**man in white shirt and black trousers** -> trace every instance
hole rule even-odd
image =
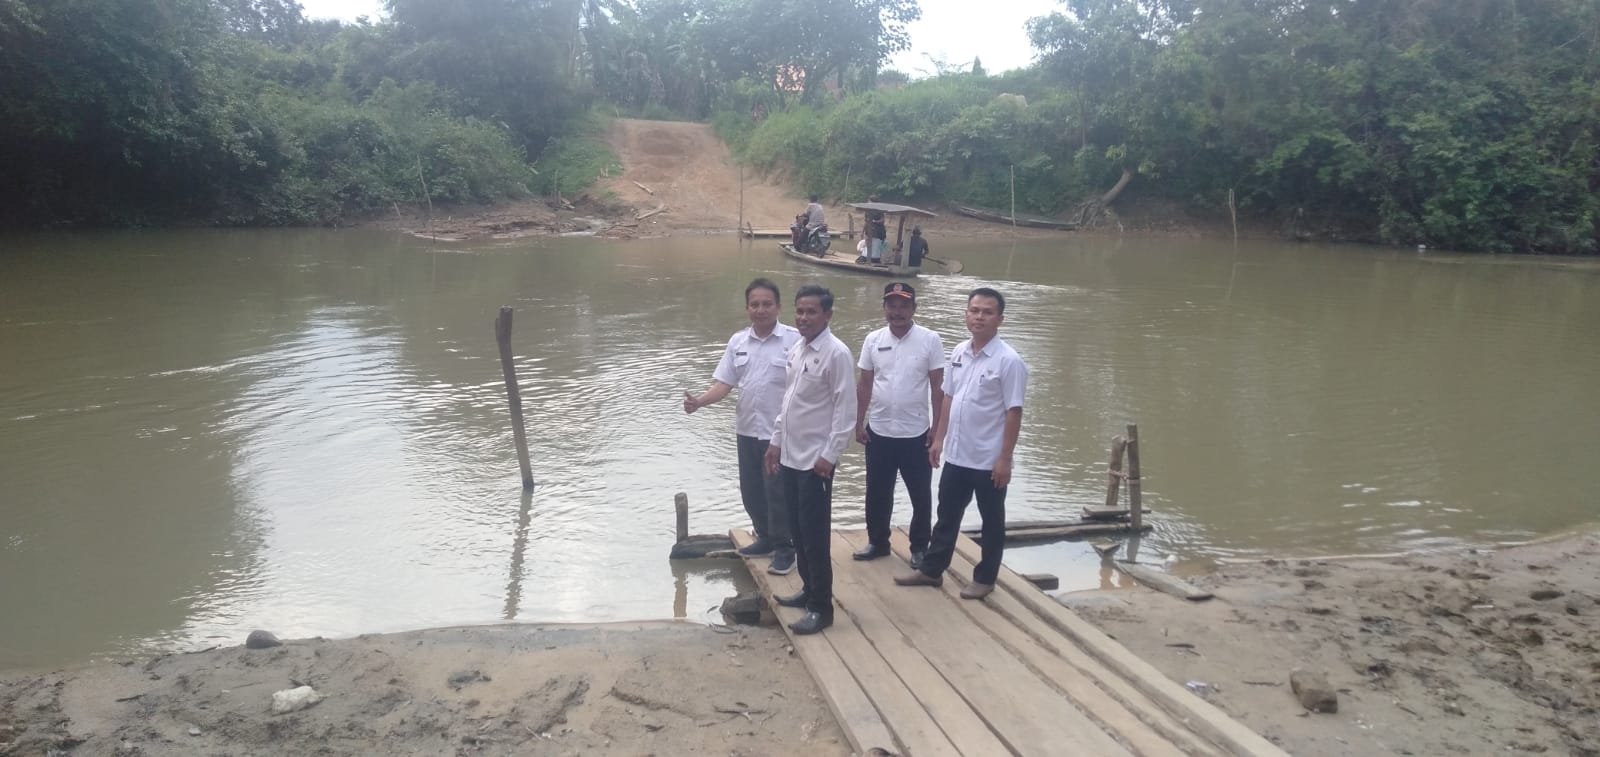
[[[952,559],[965,509],[975,495],[982,520],[981,559],[973,571],[973,580],[960,594],[965,599],[981,599],[992,592],[1000,570],[1005,538],[1005,496],[1011,477],[1014,451],[1019,437],[1028,370],[1020,356],[997,335],[1004,320],[1005,302],[1001,293],[989,288],[978,288],[969,293],[966,322],[971,338],[953,349],[945,370],[943,388],[946,395],[929,452],[930,465],[944,464],[939,487],[938,519],[920,569],[894,579],[897,584],[909,586],[939,586]]]
[[[819,285],[806,285],[795,294],[795,325],[804,340],[789,352],[786,389],[765,459],[768,472],[778,472],[790,522],[803,587],[800,592],[777,600],[780,605],[807,609],[806,615],[789,627],[797,634],[815,634],[833,623],[831,548],[831,497],[835,465],[851,440],[856,408],[853,361],[849,350],[829,329],[833,306],[833,293]]]
[[[802,340],[799,331],[778,321],[781,300],[777,285],[766,278],[756,278],[745,289],[745,309],[751,325],[731,336],[713,375],[712,387],[697,396],[685,391],[684,409],[687,414],[723,399],[736,387],[740,390],[735,411],[740,494],[745,509],[751,519],[756,541],[739,552],[748,556],[773,554],[768,571],[780,575],[790,573],[796,560],[790,534],[790,517],[784,506],[777,477],[765,474],[764,461],[774,422],[783,400],[789,350]]]
[[[883,308],[888,326],[871,332],[864,341],[858,363],[856,436],[866,449],[865,521],[869,544],[852,555],[857,560],[872,560],[890,554],[889,539],[896,475],[904,480],[912,508],[909,536],[912,568],[919,568],[930,539],[932,515],[932,469],[927,451],[932,441],[931,412],[938,412],[943,404],[944,347],[940,335],[912,321],[917,307],[915,288],[896,281],[884,287]]]

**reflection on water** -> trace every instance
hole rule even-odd
[[[739,526],[730,401],[684,417],[682,391],[703,388],[727,335],[744,324],[739,296],[752,275],[773,276],[785,290],[820,279],[838,294],[835,332],[854,348],[879,322],[880,280],[818,272],[779,255],[774,246],[717,238],[636,241],[546,240],[444,245],[358,231],[160,233],[9,237],[0,248],[0,655],[0,669],[51,665],[129,650],[236,642],[256,626],[287,636],[340,635],[456,623],[679,617],[707,621],[743,574],[715,561],[668,565],[675,490],[689,492],[693,532]],[[1096,238],[1068,235],[1016,245],[939,241],[939,252],[965,261],[966,275],[922,279],[920,321],[958,342],[964,292],[991,283],[1009,297],[1005,337],[1030,361],[1032,382],[1009,510],[1013,519],[1061,518],[1102,499],[1107,444],[1126,422],[1139,422],[1153,534],[1140,546],[1146,559],[1388,551],[1521,538],[1574,526],[1594,517],[1600,374],[1600,271],[1542,261],[1513,266],[1387,250]],[[491,327],[500,304],[518,308],[514,338],[538,490],[522,494]],[[1013,548],[1007,557],[1018,569],[1059,573],[1066,589],[1117,581],[1081,543]],[[846,454],[834,506],[840,526],[861,524],[861,451]]]

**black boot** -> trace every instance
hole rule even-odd
[[[832,625],[833,621],[832,613],[823,614],[812,611],[807,613],[801,620],[789,625],[790,629],[797,635],[804,635],[815,634]]]
[[[786,596],[775,596],[775,600],[778,605],[785,607],[802,608],[806,607],[809,598],[806,592],[803,590],[792,595]]]

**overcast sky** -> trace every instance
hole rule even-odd
[[[895,56],[890,66],[916,76],[935,72],[927,56],[943,59],[952,64],[970,63],[974,57],[980,57],[986,69],[992,73],[1025,66],[1031,62],[1033,52],[1028,42],[1024,26],[1029,18],[1046,14],[1059,7],[1057,0],[920,0],[923,18],[911,26],[912,48]],[[352,20],[361,15],[377,18],[381,15],[381,0],[301,0],[307,17]]]

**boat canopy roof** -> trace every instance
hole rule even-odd
[[[865,211],[878,211],[887,214],[916,214],[929,217],[937,217],[936,213],[909,206],[888,203],[874,202],[865,202],[863,203],[845,203],[847,207]]]

